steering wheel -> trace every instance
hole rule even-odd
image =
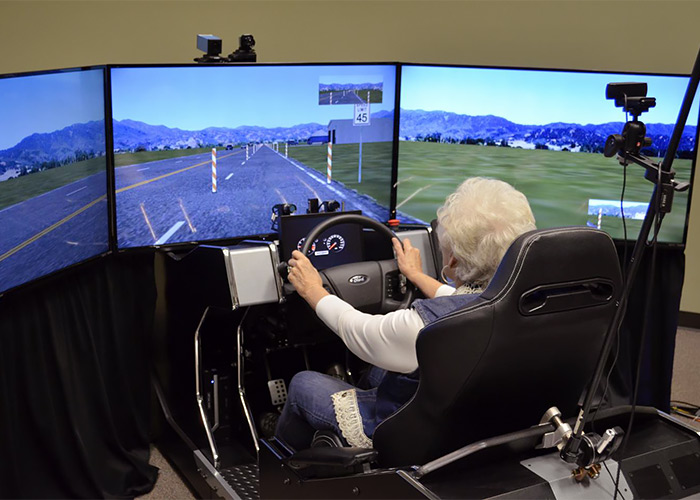
[[[330,291],[356,308],[367,312],[384,313],[403,308],[409,307],[415,295],[415,287],[410,281],[406,280],[404,298],[398,301],[395,297],[400,288],[398,264],[395,259],[377,261],[366,261],[341,265],[329,268],[319,272],[324,282],[330,289]],[[374,229],[389,242],[397,235],[391,230],[377,221],[368,217],[356,214],[342,214],[324,221],[315,226],[307,235],[303,246],[301,250],[302,254],[307,255],[313,242],[326,230],[339,224],[354,223]]]

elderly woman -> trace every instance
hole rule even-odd
[[[371,315],[360,312],[323,288],[321,277],[305,255],[295,250],[290,261],[289,280],[327,326],[337,334],[354,354],[375,367],[370,372],[369,389],[363,390],[331,376],[309,371],[299,372],[291,381],[288,398],[276,428],[276,435],[297,449],[308,447],[316,430],[331,430],[342,436],[350,446],[372,447],[371,437],[377,425],[409,400],[418,386],[418,364],[415,346],[418,334],[424,326],[467,305],[487,286],[509,245],[520,235],[535,228],[535,221],[526,197],[507,183],[493,179],[471,178],[464,181],[437,212],[438,227],[437,232],[443,264],[441,275],[444,281],[453,281],[454,287],[444,284],[423,273],[419,251],[406,240],[402,245],[397,238],[393,240],[399,269],[428,299],[415,301],[410,309],[399,310],[383,315]]]

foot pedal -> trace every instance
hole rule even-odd
[[[268,388],[270,393],[272,404],[275,406],[283,405],[287,399],[287,390],[285,382],[282,378],[268,381]]]

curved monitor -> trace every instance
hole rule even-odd
[[[271,222],[272,208],[278,204],[294,204],[302,214],[310,199],[339,201],[343,210],[361,210],[363,214],[386,222],[390,217],[397,65],[377,64],[311,65],[253,65],[121,66],[110,68],[114,143],[117,245],[120,249],[239,238],[273,233]]]
[[[107,195],[107,172],[105,132],[104,68],[88,68],[29,74],[0,76],[0,235],[0,293],[109,251],[109,221]]]
[[[626,118],[624,112],[606,97],[606,85],[612,82],[647,82],[649,96],[656,98],[656,106],[639,117],[647,126],[647,135],[653,139],[652,146],[641,150],[648,157],[664,157],[689,80],[686,76],[468,67],[403,65],[401,77],[397,210],[399,219],[408,222],[428,222],[434,218],[436,210],[461,181],[470,176],[494,177],[510,183],[528,197],[539,228],[575,225],[587,225],[603,229],[615,238],[624,239],[622,216],[626,223],[628,239],[636,239],[653,189],[642,168],[632,165],[627,168],[627,183],[622,204],[623,169],[615,158],[606,158],[602,153],[609,134],[620,134]],[[697,146],[698,100],[696,96],[673,166],[679,181],[691,182]],[[665,217],[659,237],[660,242],[681,244],[685,242],[690,193],[676,193],[672,212]]]

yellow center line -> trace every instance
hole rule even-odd
[[[101,201],[107,199],[105,194],[57,222],[38,233],[29,239],[6,252],[0,256],[0,262],[6,259],[60,226]],[[211,160],[209,160],[167,174],[129,186],[120,189],[115,192],[118,193],[158,180],[186,171],[193,168],[207,164],[211,164]],[[239,151],[220,157],[222,159],[240,153]]]
[[[29,239],[13,248],[0,256],[0,261],[4,260],[55,229],[61,225],[75,217],[101,201],[106,200],[106,196],[105,194],[57,222],[38,233]]]
[[[117,188],[116,193],[120,193],[155,181],[163,179],[176,174],[184,172],[191,169],[205,165],[210,165],[212,160],[208,160],[203,162],[175,171],[150,179],[142,181],[138,183],[118,189]],[[240,150],[218,158],[220,160],[229,157],[236,154],[240,154]]]

